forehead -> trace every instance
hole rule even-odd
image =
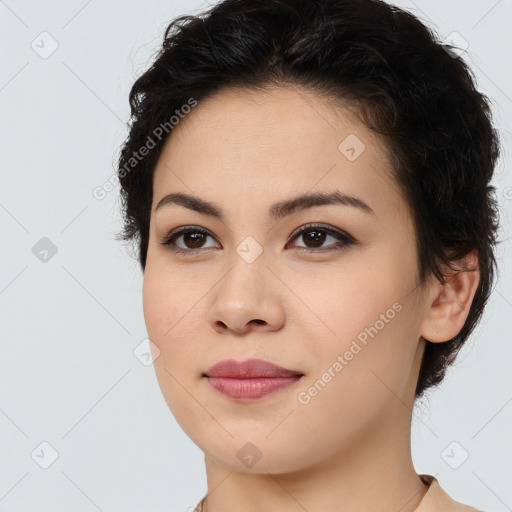
[[[229,214],[229,203],[237,202],[254,207],[271,203],[306,192],[331,192],[338,189],[342,193],[364,198],[376,212],[390,208],[400,215],[408,214],[400,191],[392,177],[388,149],[383,140],[358,121],[354,112],[300,87],[280,86],[261,91],[235,88],[224,89],[200,102],[174,126],[165,144],[155,170],[154,181],[154,205],[167,193],[180,191],[227,204],[226,209]]]

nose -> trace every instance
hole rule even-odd
[[[272,271],[268,268],[264,259],[260,257],[250,264],[240,258],[214,288],[211,293],[211,303],[208,315],[208,323],[213,330],[220,334],[230,334],[243,335],[253,331],[258,332],[273,332],[282,328],[285,321],[283,286]]]

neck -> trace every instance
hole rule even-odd
[[[400,512],[411,512],[416,509],[428,489],[414,470],[410,449],[410,426],[411,412],[398,400],[397,409],[390,417],[394,419],[386,424],[381,422],[359,433],[357,437],[343,443],[343,449],[334,450],[330,458],[315,466],[305,467],[290,473],[270,474],[260,468],[258,473],[239,472],[224,467],[205,455],[208,489],[205,512],[233,512],[237,511],[254,512],[265,510],[278,510],[282,512],[296,512],[306,510],[312,512],[324,510],[356,512],[400,510]]]

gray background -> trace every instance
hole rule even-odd
[[[208,4],[197,1],[32,1],[0,0],[0,121],[1,161],[0,213],[1,231],[0,319],[1,338],[0,387],[0,511],[163,511],[184,511],[195,504],[206,490],[203,454],[180,429],[162,397],[151,365],[145,366],[138,357],[147,348],[141,297],[142,276],[137,263],[114,236],[120,228],[118,185],[101,201],[91,192],[111,178],[129,114],[127,98],[130,87],[157,50],[167,23],[179,14],[196,13]],[[508,214],[511,210],[512,178],[509,173],[512,117],[512,90],[511,45],[512,0],[484,0],[464,2],[437,0],[395,2],[411,10],[445,37],[455,31],[468,43],[469,59],[481,90],[491,97],[505,149],[494,178],[502,210],[502,243],[498,248],[500,275],[484,318],[444,383],[414,407],[413,456],[417,471],[435,475],[448,493],[456,499],[488,511],[512,511],[512,407],[510,323],[512,303]]]

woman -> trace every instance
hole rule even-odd
[[[202,15],[177,18],[168,26],[162,47],[151,67],[135,83],[130,94],[132,113],[130,132],[118,162],[125,225],[121,238],[135,242],[143,274],[143,308],[158,380],[168,405],[182,428],[205,454],[208,491],[195,509],[211,512],[252,511],[475,511],[451,499],[434,476],[417,474],[411,461],[410,426],[413,402],[440,381],[482,315],[494,279],[497,211],[491,180],[499,148],[486,97],[478,92],[464,61],[411,14],[377,0],[223,0]]]

